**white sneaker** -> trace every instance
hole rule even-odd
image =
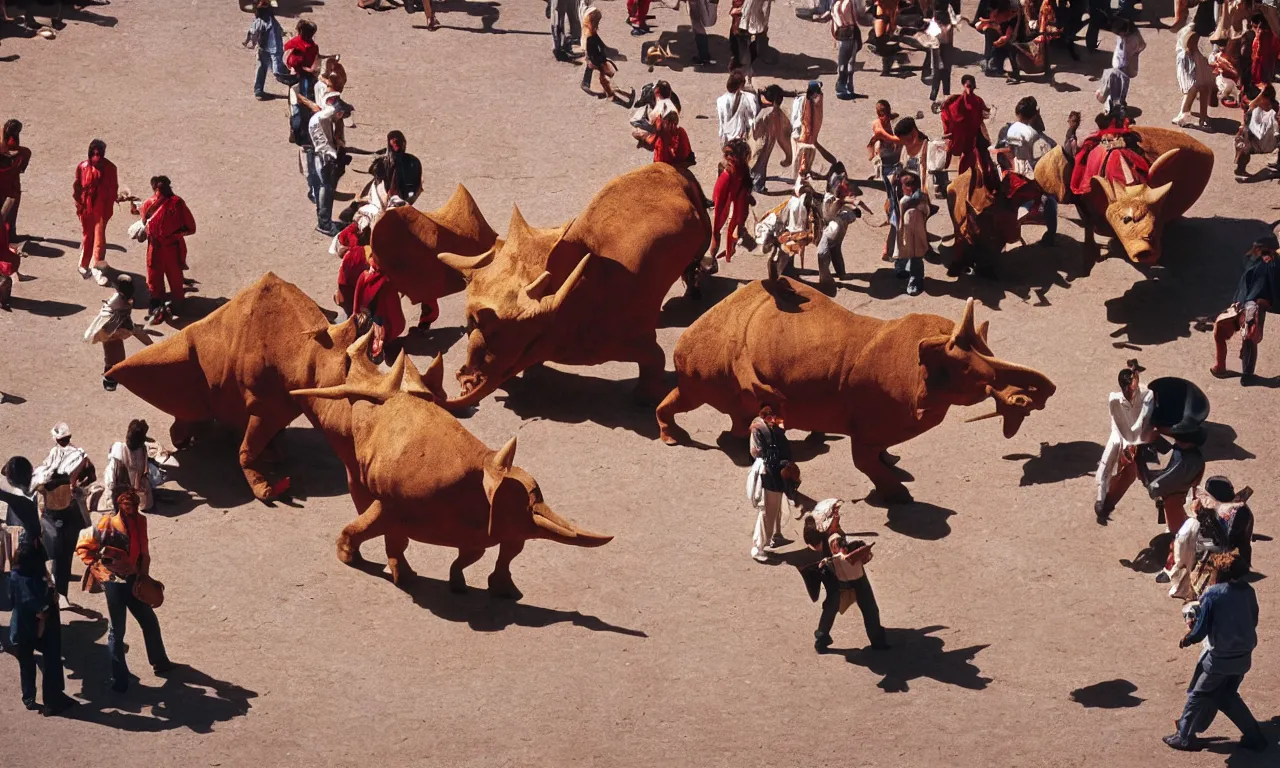
[[[766,553],[757,548],[753,547],[751,553],[752,558],[757,562],[762,563],[769,563],[769,558]]]
[[[79,267],[78,271],[82,279],[86,279],[90,277],[91,273],[89,269],[83,267]]]
[[[1186,117],[1187,117],[1185,113],[1180,112],[1172,118],[1171,123],[1175,125],[1181,126]]]
[[[110,282],[107,276],[99,269],[95,268],[92,273],[97,283],[101,286],[106,287],[110,285]]]

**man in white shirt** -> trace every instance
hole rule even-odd
[[[1008,127],[1005,136],[1007,147],[1005,151],[1012,155],[1012,170],[1031,181],[1035,179],[1035,167],[1041,157],[1057,144],[1033,126],[1039,116],[1038,105],[1034,97],[1025,97],[1018,102],[1015,109],[1017,120]],[[1041,204],[1046,231],[1040,243],[1053,246],[1056,238],[1058,207],[1057,199],[1050,195],[1041,195]],[[1027,202],[1021,208],[1021,217],[1030,212],[1033,202]]]
[[[717,99],[717,112],[719,128],[719,138],[722,147],[733,139],[749,139],[751,124],[758,111],[758,106],[755,93],[745,89],[745,77],[740,70],[732,70],[729,75],[726,86],[726,92]]]
[[[1095,514],[1100,525],[1106,525],[1110,514],[1129,483],[1119,483],[1114,493],[1111,486],[1123,476],[1136,471],[1132,468],[1138,447],[1151,441],[1156,435],[1150,424],[1154,405],[1154,395],[1140,383],[1140,373],[1146,370],[1132,358],[1117,376],[1121,392],[1112,392],[1109,397],[1109,411],[1111,422],[1111,432],[1097,471],[1097,494],[1095,502]],[[1121,462],[1126,462],[1125,469],[1121,470]]]
[[[314,171],[319,178],[319,190],[316,195],[317,225],[316,230],[331,237],[336,236],[341,229],[332,219],[332,204],[337,182],[343,170],[340,154],[342,147],[336,137],[335,122],[339,123],[352,113],[353,108],[341,99],[341,93],[331,91],[325,95],[323,107],[310,118],[308,131],[312,144],[314,156]]]

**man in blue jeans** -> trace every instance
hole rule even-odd
[[[1201,748],[1196,735],[1211,724],[1218,711],[1226,715],[1243,734],[1239,747],[1255,751],[1265,751],[1268,745],[1255,718],[1239,695],[1238,689],[1251,665],[1251,654],[1257,644],[1258,604],[1254,589],[1243,580],[1250,568],[1235,550],[1228,553],[1213,555],[1211,561],[1217,572],[1217,583],[1207,589],[1200,600],[1199,614],[1189,631],[1178,644],[1183,648],[1208,638],[1210,647],[1202,653],[1193,674],[1183,715],[1178,721],[1178,732],[1163,738],[1164,742],[1175,750],[1192,751]]]
[[[269,68],[279,82],[286,82],[291,79],[283,61],[283,31],[272,10],[270,0],[257,0],[255,7],[255,17],[248,31],[243,45],[247,48],[257,48],[258,56],[258,64],[254,84],[254,94],[259,101],[269,99],[265,91],[266,76]]]

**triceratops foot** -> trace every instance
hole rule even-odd
[[[503,599],[518,600],[523,597],[523,593],[515,586],[509,574],[502,574],[494,573],[489,576],[488,583],[489,591],[491,596]]]
[[[451,568],[449,580],[449,590],[456,594],[465,594],[468,590],[468,586],[464,575],[461,569]]]
[[[363,558],[358,549],[352,546],[346,540],[340,539],[337,544],[337,556],[340,562],[350,566],[358,566],[364,562]]]
[[[404,582],[417,574],[408,563],[402,558],[388,558],[388,567],[393,584],[400,587]]]
[[[667,427],[660,427],[660,433],[659,437],[662,442],[667,445],[674,446],[683,443],[687,443],[691,441],[690,436],[687,431],[680,427],[674,424]]]
[[[868,497],[867,502],[884,506],[910,503],[914,500],[907,486],[900,484],[877,486],[873,492]]]

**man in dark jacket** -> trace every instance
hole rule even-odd
[[[761,463],[760,480],[763,496],[763,504],[760,508],[753,537],[752,558],[763,563],[770,561],[767,550],[788,543],[781,535],[781,512],[783,495],[789,490],[789,483],[783,472],[792,464],[789,442],[785,433],[785,425],[772,406],[764,405],[750,427],[750,455]]]
[[[1244,581],[1249,569],[1236,552],[1212,556],[1219,583],[1207,588],[1200,601],[1199,613],[1189,631],[1178,644],[1182,649],[1208,638],[1210,647],[1202,652],[1193,674],[1183,715],[1178,721],[1178,732],[1163,738],[1164,742],[1172,748],[1187,751],[1199,749],[1197,734],[1208,728],[1218,711],[1223,712],[1242,733],[1241,748],[1264,752],[1268,745],[1257,722],[1238,692],[1242,680],[1251,667],[1251,654],[1257,644],[1258,602],[1253,588]]]
[[[1159,518],[1163,519],[1169,532],[1176,536],[1186,519],[1186,497],[1189,490],[1197,486],[1203,476],[1205,465],[1200,449],[1206,438],[1202,428],[1195,427],[1183,433],[1174,435],[1174,442],[1169,460],[1165,467],[1147,476],[1146,483],[1151,498],[1155,501]],[[1171,547],[1165,569],[1157,577],[1157,583],[1168,583],[1174,563],[1175,553]]]
[[[1245,256],[1245,270],[1239,280],[1231,305],[1216,318],[1214,325],[1215,362],[1210,371],[1215,377],[1223,378],[1229,375],[1226,366],[1227,341],[1239,331],[1244,330],[1241,348],[1242,380],[1254,375],[1257,345],[1262,339],[1265,314],[1274,304],[1280,291],[1280,264],[1276,260],[1278,242],[1274,234],[1256,240]]]

